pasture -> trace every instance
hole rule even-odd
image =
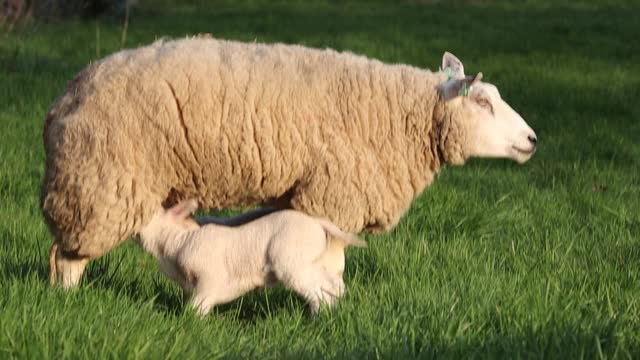
[[[32,24],[0,34],[0,358],[405,358],[534,357],[639,358],[640,350],[640,50],[637,1],[503,1],[294,1],[287,3],[255,0],[143,4],[134,8],[124,37],[121,20],[109,18]],[[481,71],[538,134],[539,149],[524,166],[505,160],[471,160],[463,167],[446,167],[391,233],[365,236],[370,248],[348,250],[345,277],[348,295],[335,310],[311,318],[303,301],[284,289],[259,290],[216,310],[203,321],[183,305],[178,288],[162,276],[155,261],[131,240],[89,266],[80,288],[67,292],[47,286],[48,252],[52,239],[42,220],[39,207],[39,188],[44,170],[42,131],[45,112],[75,73],[92,61],[121,49],[146,44],[161,36],[177,37],[210,32],[214,37],[265,42],[282,42],[348,50],[392,63],[405,63],[437,71],[443,51],[451,51],[464,62],[467,74]]]

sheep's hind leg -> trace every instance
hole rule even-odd
[[[58,250],[58,246],[57,242],[54,241],[54,242],[51,247],[49,253],[49,284],[52,286],[56,285],[57,281],[56,259],[56,255]]]

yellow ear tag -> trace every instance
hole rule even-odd
[[[472,86],[467,86],[467,83],[463,83],[462,86],[458,92],[458,96],[460,96],[467,97],[472,90]]]

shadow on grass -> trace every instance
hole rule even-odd
[[[11,279],[26,280],[26,279],[34,276],[40,281],[44,283],[48,283],[48,265],[45,265],[42,259],[35,258],[19,259],[3,257],[5,258],[0,258],[2,265],[0,265],[0,279]]]
[[[0,225],[0,266],[0,281],[10,279],[26,280],[27,278],[34,277],[43,282],[48,282],[48,252],[50,243],[47,244],[45,253],[42,248],[42,244],[29,238],[27,232],[14,229],[7,224]]]

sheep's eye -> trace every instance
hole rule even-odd
[[[485,108],[493,113],[493,107],[491,103],[488,100],[481,98],[477,100],[477,102],[481,107]]]

